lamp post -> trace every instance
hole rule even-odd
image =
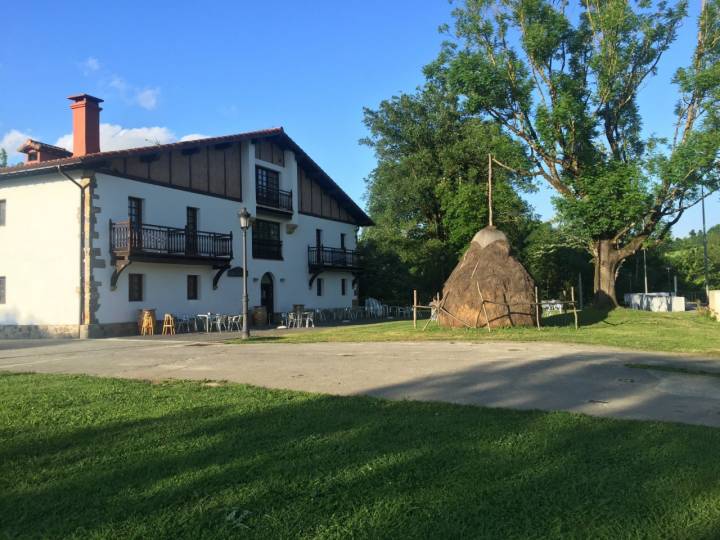
[[[242,339],[249,339],[250,335],[248,325],[248,293],[247,278],[248,274],[247,241],[247,231],[251,224],[251,215],[244,206],[238,214],[243,241],[243,286],[242,309],[242,315],[243,319],[242,324]]]

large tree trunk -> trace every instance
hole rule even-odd
[[[596,307],[611,309],[618,306],[615,290],[616,271],[623,257],[609,240],[596,240],[593,246],[594,256],[594,298],[593,302]]]

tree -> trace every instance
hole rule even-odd
[[[426,298],[438,291],[475,233],[488,223],[487,193],[488,153],[492,152],[496,157],[514,168],[527,168],[528,162],[522,147],[503,133],[497,123],[463,115],[457,95],[449,93],[444,80],[429,77],[426,85],[413,94],[403,94],[382,102],[377,110],[365,109],[365,123],[371,136],[361,141],[374,149],[379,162],[367,180],[368,211],[377,225],[363,232],[362,243],[383,261],[388,261],[387,253],[396,253],[403,268],[396,268],[394,275],[407,275],[407,289],[417,288]],[[502,227],[516,247],[520,247],[531,216],[529,209],[515,191],[531,188],[528,178],[505,170],[494,172],[494,204],[497,226]],[[400,291],[406,299],[409,291]]]
[[[582,0],[579,15],[571,17],[566,13],[567,0],[469,0],[455,11],[455,39],[446,43],[435,65],[436,76],[446,78],[452,91],[462,96],[463,113],[498,122],[506,133],[524,145],[531,163],[527,174],[544,179],[558,193],[555,202],[564,225],[583,241],[593,259],[595,302],[615,307],[615,278],[622,261],[645,245],[661,242],[686,209],[699,202],[701,184],[709,194],[718,188],[720,69],[720,0],[704,1],[698,23],[697,44],[687,67],[678,70],[674,78],[680,97],[674,116],[674,136],[670,141],[641,135],[642,120],[637,102],[639,88],[655,73],[660,60],[673,41],[687,12],[684,0],[670,7],[663,1],[654,5],[648,0]]]
[[[570,287],[576,287],[576,295],[580,294],[578,283],[581,274],[583,283],[590,284],[592,277],[592,267],[587,254],[582,245],[577,243],[564,230],[554,227],[550,222],[536,223],[526,239],[524,250],[521,257],[528,271],[534,279],[543,299],[558,298],[570,291]]]

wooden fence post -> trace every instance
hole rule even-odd
[[[571,287],[571,299],[573,308],[575,327],[576,331],[578,328],[578,317],[576,305],[575,300],[575,291],[574,287]]]
[[[415,288],[413,291],[413,326],[415,330],[417,327],[417,291]]]
[[[539,301],[538,288],[536,285],[535,290],[535,299],[536,317],[536,321],[538,330],[540,330],[541,325],[540,322],[541,311],[540,309],[541,307]]]

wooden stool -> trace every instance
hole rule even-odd
[[[175,322],[174,318],[171,314],[167,313],[164,316],[162,332],[162,335],[168,335],[166,334],[175,335],[175,326]]]
[[[155,322],[153,319],[152,313],[146,310],[143,315],[142,325],[141,330],[141,335],[154,335],[154,328]]]

